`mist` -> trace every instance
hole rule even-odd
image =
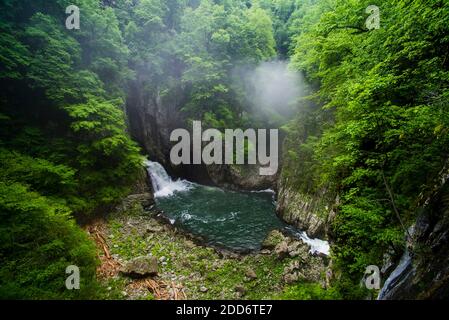
[[[286,122],[295,112],[298,99],[304,95],[304,82],[303,78],[300,74],[289,69],[287,61],[272,61],[260,63],[255,69],[246,69],[243,71],[239,70],[239,77],[244,83],[244,93],[253,115],[268,123],[279,125]]]

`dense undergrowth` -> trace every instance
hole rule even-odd
[[[332,288],[326,291],[313,284],[299,284],[287,289],[282,297],[295,299],[334,298],[360,298],[367,294],[358,286],[365,267],[371,264],[381,265],[383,254],[388,251],[400,256],[404,243],[404,229],[414,221],[416,208],[431,188],[434,180],[447,162],[449,121],[448,98],[449,7],[446,1],[404,0],[379,2],[381,28],[367,31],[365,9],[373,2],[362,0],[203,1],[149,0],[132,1],[66,0],[46,1],[2,0],[0,14],[0,237],[0,297],[27,298],[94,298],[102,296],[102,290],[95,280],[96,253],[93,245],[73,217],[94,215],[107,210],[129,192],[139,172],[142,160],[137,146],[128,136],[124,108],[129,82],[138,80],[149,95],[165,96],[181,86],[187,100],[180,111],[185,119],[203,120],[205,126],[223,128],[280,124],[274,113],[254,118],[236,71],[276,57],[291,58],[291,68],[302,72],[306,78],[308,95],[297,102],[297,116],[282,127],[286,135],[283,176],[296,191],[312,197],[324,190],[330,205],[336,205],[337,214],[332,230],[334,243],[332,255],[336,277]],[[79,265],[82,275],[82,290],[64,290],[65,267],[72,264]],[[65,8],[71,4],[79,5],[82,13],[81,30],[67,30]],[[338,195],[339,204],[330,203]]]
[[[334,242],[333,253],[338,290],[347,298],[364,297],[358,286],[367,265],[382,265],[386,251],[398,257],[404,249],[405,231],[415,220],[417,208],[429,193],[440,172],[446,165],[448,154],[448,67],[447,50],[449,43],[447,23],[449,8],[445,1],[383,1],[378,3],[381,17],[380,29],[369,31],[364,24],[368,15],[364,11],[373,1],[338,1],[312,1],[301,8],[300,32],[295,34],[291,48],[292,66],[304,72],[313,88],[296,120],[287,127],[291,138],[287,142],[285,175],[296,184],[299,191],[314,196],[318,190],[326,190],[330,200],[339,195],[336,218],[333,224]],[[295,166],[300,161],[304,166]]]

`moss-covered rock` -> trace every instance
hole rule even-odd
[[[158,274],[158,259],[152,256],[141,256],[133,259],[129,261],[121,271],[124,274],[131,277],[137,277],[137,278],[141,277],[154,276]]]
[[[305,194],[291,186],[283,183],[280,183],[278,194],[278,198],[276,210],[279,217],[288,223],[307,233],[311,238],[327,238],[330,231],[330,224],[335,214],[332,208],[326,200],[324,196],[313,196]]]
[[[280,243],[286,239],[286,237],[278,230],[272,230],[267,236],[263,242],[262,245],[263,248],[266,249],[272,250],[273,249]]]
[[[183,288],[187,299],[270,299],[281,293],[285,284],[284,279],[285,268],[300,258],[287,255],[283,260],[279,259],[274,251],[265,254],[255,253],[243,255],[226,253],[200,244],[192,239],[189,235],[155,217],[147,211],[139,215],[129,214],[112,215],[106,223],[107,229],[105,236],[113,258],[124,265],[135,257],[146,256],[151,256],[158,259],[159,271],[154,280],[174,284]],[[145,299],[151,297],[149,291],[135,289],[134,280],[127,277],[119,276],[120,281],[114,279],[104,280],[118,292],[126,292],[125,299]],[[324,261],[307,253],[311,260],[306,264],[301,261],[302,271],[310,268],[318,270],[324,270]],[[287,239],[279,232],[272,232],[275,244],[280,239]],[[239,291],[235,288],[245,288]],[[293,243],[293,239],[288,242]]]

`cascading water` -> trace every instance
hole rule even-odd
[[[179,180],[173,181],[166,171],[162,165],[156,162],[146,161],[145,164],[151,179],[152,186],[154,191],[154,195],[156,198],[160,197],[164,197],[173,195],[177,191],[187,191],[192,187],[193,183],[185,180]]]
[[[395,294],[398,289],[402,287],[402,284],[407,283],[407,281],[411,281],[410,278],[413,274],[413,270],[412,259],[410,255],[408,250],[406,250],[401,259],[398,265],[394,271],[393,271],[385,282],[378,296],[378,300],[389,300]]]
[[[311,239],[303,232],[296,230],[279,219],[275,212],[274,192],[270,190],[251,192],[238,192],[225,190],[215,187],[201,185],[184,180],[173,180],[160,163],[147,161],[146,166],[150,176],[157,205],[163,211],[165,216],[173,223],[178,223],[181,227],[194,234],[203,237],[208,244],[215,245],[238,251],[260,250],[261,244],[269,232],[274,229],[282,229],[311,246],[311,253],[319,252],[329,254],[329,244],[325,241],[317,239]]]
[[[313,239],[308,236],[306,232],[302,231],[295,230],[293,227],[287,225],[286,230],[295,237],[301,239],[305,243],[309,245],[310,247],[310,253],[314,254],[315,253],[321,253],[325,255],[329,255],[330,253],[330,246],[328,242],[324,240],[318,239]]]

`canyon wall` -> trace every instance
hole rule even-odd
[[[449,294],[449,185],[447,182],[449,175],[446,175],[442,180],[442,185],[438,187],[432,196],[428,198],[420,209],[418,219],[410,231],[411,238],[407,244],[408,248],[394,271],[386,281],[378,299],[392,300],[401,299],[447,299]]]

